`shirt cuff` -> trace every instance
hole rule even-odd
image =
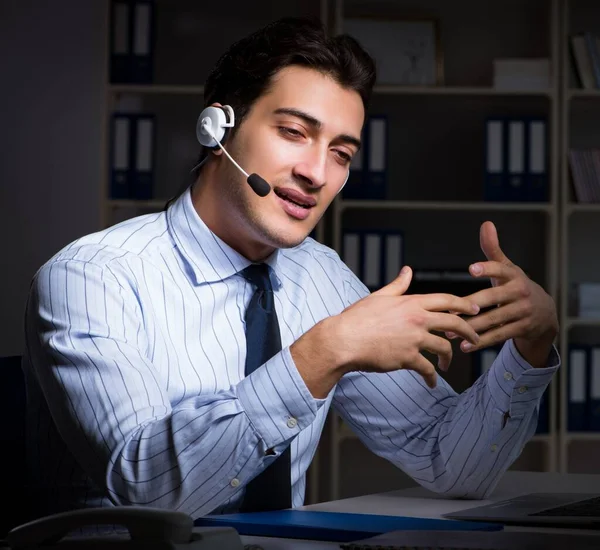
[[[292,358],[289,347],[288,346],[236,385],[238,398],[257,434],[263,440],[266,451],[291,440],[314,421],[317,412],[327,400],[314,398],[300,375]]]
[[[489,370],[487,380],[489,390],[497,408],[515,417],[522,416],[531,411],[538,404],[552,377],[560,365],[560,358],[555,347],[553,345],[546,367],[540,368],[535,368],[524,359],[518,351],[512,338],[502,348],[498,356]]]

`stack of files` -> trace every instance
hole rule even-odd
[[[139,84],[153,82],[153,56],[155,36],[155,8],[153,0],[112,0],[110,16],[110,80],[112,84],[122,83]]]
[[[515,119],[500,117],[491,117],[486,120],[485,135],[485,153],[484,200],[504,202],[548,202],[548,167],[547,122],[545,118],[531,117]]]
[[[110,139],[110,175],[111,179],[110,192],[110,199],[123,199],[146,200],[151,199],[153,194],[155,163],[155,115],[148,113],[114,113],[112,117]]]
[[[493,523],[380,515],[297,510],[280,510],[282,511],[243,513],[218,515],[208,515],[195,520],[194,525],[198,527],[212,526],[219,527],[234,527],[240,535],[261,536],[324,541],[348,542],[397,530],[412,531],[418,530],[429,531],[498,531],[503,529],[502,525]]]
[[[342,192],[342,199],[382,200],[386,198],[386,187],[388,152],[388,124],[386,116],[369,116],[364,126],[361,138],[361,148],[354,156],[350,165],[350,174],[347,182]]]
[[[600,346],[572,345],[569,350],[569,354],[567,366],[568,378],[568,386],[567,425],[570,432],[600,431]]]
[[[365,285],[369,290],[373,291],[384,286],[397,278],[404,263],[403,255],[404,251],[402,232],[377,229],[378,230],[369,230],[345,231],[343,235],[342,252],[342,258],[344,262]]]
[[[600,149],[569,149],[569,161],[575,198],[578,203],[596,203],[600,202]]]
[[[584,89],[600,89],[600,38],[590,32],[585,32],[571,36],[570,45],[571,55],[578,81],[580,87]]]

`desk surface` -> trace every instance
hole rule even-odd
[[[319,510],[323,511],[431,518],[442,518],[442,514],[491,503],[529,493],[538,492],[565,492],[600,493],[600,475],[563,474],[530,472],[509,471],[501,479],[488,500],[447,499],[420,487],[375,494],[304,506],[299,510]],[[259,537],[243,537],[246,543],[258,544],[266,550],[339,550],[339,545],[335,543]],[[593,535],[600,537],[600,532],[570,529],[507,526],[504,531],[514,531]]]
[[[529,493],[540,492],[565,492],[600,493],[600,475],[562,474],[553,473],[508,471],[499,482],[489,499],[483,500],[448,499],[420,487],[406,489],[351,498],[305,506],[299,509],[342,512],[430,518],[440,518],[444,514],[491,503]]]

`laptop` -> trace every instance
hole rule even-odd
[[[596,529],[600,529],[600,494],[568,493],[532,493],[485,505],[478,506],[450,513],[444,514],[444,518],[461,520],[494,522],[516,525],[531,525]]]

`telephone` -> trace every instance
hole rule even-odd
[[[11,550],[33,550],[37,548],[47,550],[136,550],[244,550],[244,546],[237,531],[230,527],[194,527],[192,517],[180,512],[137,506],[119,506],[111,508],[91,508],[60,513],[44,517],[16,527],[7,534],[5,543]],[[98,525],[112,525],[125,527],[123,533],[102,535],[74,535],[72,531]]]

